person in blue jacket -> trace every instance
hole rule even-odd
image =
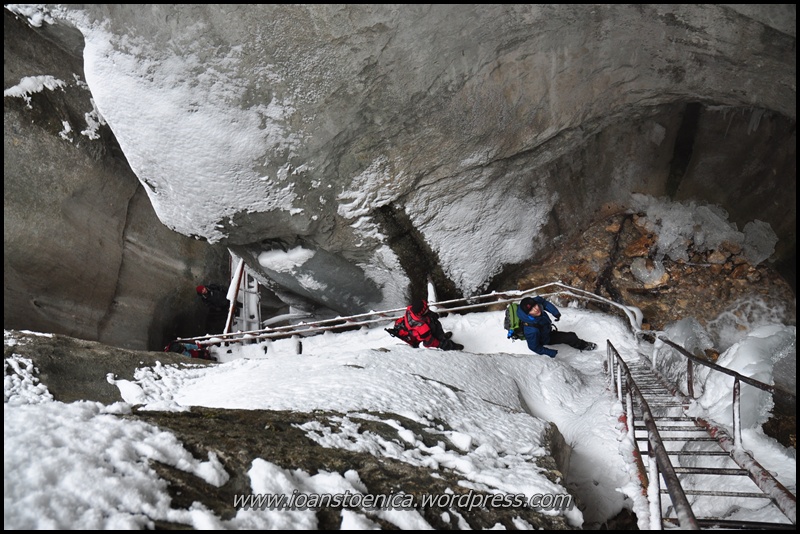
[[[536,296],[522,299],[517,311],[528,346],[533,352],[555,358],[558,351],[544,346],[552,344],[565,344],[583,351],[596,349],[596,344],[581,339],[573,332],[563,332],[555,329],[548,314],[552,315],[556,322],[560,319],[561,313],[554,305],[542,297]]]

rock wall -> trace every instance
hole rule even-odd
[[[409,265],[424,263],[453,294],[478,293],[507,265],[547,253],[591,223],[604,203],[626,203],[631,191],[718,203],[740,220],[752,220],[755,205],[760,219],[776,223],[781,241],[777,258],[793,253],[794,208],[783,197],[794,184],[794,127],[796,116],[794,8],[790,6],[668,5],[514,5],[239,5],[224,9],[170,4],[146,9],[121,5],[70,5],[57,15],[92,33],[102,21],[104,35],[95,35],[90,54],[93,91],[163,221],[171,228],[246,248],[255,258],[265,250],[262,241],[279,239],[333,255],[352,281],[350,288],[318,271],[315,285],[338,289],[314,291],[319,304],[339,303],[339,312],[360,312],[382,303],[390,305],[425,286]],[[194,202],[183,185],[153,164],[151,154],[174,149],[142,135],[142,119],[129,113],[112,85],[129,84],[158,107],[179,130],[207,114],[219,128],[229,121],[238,125],[234,142],[215,134],[193,137],[191,151],[212,150],[230,142],[230,161],[216,161],[213,175],[203,179],[205,161],[187,169],[217,199],[235,190],[238,204],[188,220],[183,213]],[[263,274],[283,290],[303,294],[298,275],[279,281],[266,269]],[[409,231],[387,251],[385,236],[405,226]],[[530,222],[521,226],[495,217],[502,209]],[[466,231],[483,247],[462,246]],[[713,183],[725,183],[726,194],[717,195]],[[465,210],[472,210],[472,220],[455,220]]]
[[[157,349],[178,335],[206,334],[206,310],[198,301],[193,288],[213,277],[227,276],[227,250],[168,230],[158,219],[142,187],[128,165],[110,129],[98,117],[82,74],[81,35],[75,31],[52,42],[46,33],[36,32],[4,9],[4,87],[17,86],[22,79],[49,76],[64,83],[29,94],[28,98],[5,95],[4,103],[4,327],[59,333],[133,349]]]
[[[635,193],[719,204],[740,227],[756,219],[768,222],[780,239],[770,263],[792,266],[796,263],[796,34],[794,5],[307,5],[157,5],[51,5],[56,22],[23,35],[23,24],[6,13],[6,35],[6,88],[25,76],[51,74],[69,86],[33,94],[30,109],[24,99],[5,96],[6,229],[6,310],[20,319],[9,326],[43,328],[94,339],[158,337],[170,322],[198,322],[184,289],[220,272],[223,253],[191,238],[182,241],[156,223],[154,213],[167,228],[234,248],[284,302],[346,314],[402,305],[413,294],[421,294],[431,274],[443,299],[477,293],[508,279],[509,268],[557,251]],[[232,138],[194,129],[192,139],[150,135],[153,122],[171,124],[175,132],[198,123],[198,116],[236,127]],[[295,272],[280,272],[258,262],[264,252],[303,249],[315,259]],[[101,121],[92,101],[110,126],[98,125],[99,139],[86,138],[87,116]],[[100,247],[109,254],[106,261],[85,265]],[[211,170],[202,154],[218,155]],[[86,44],[73,25],[94,37]],[[143,186],[137,190],[126,160]],[[90,80],[83,79],[82,50]],[[128,316],[142,326],[129,329]],[[142,286],[160,286],[142,294]]]

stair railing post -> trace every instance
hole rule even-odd
[[[236,313],[236,302],[242,281],[245,266],[244,259],[240,259],[239,263],[233,277],[234,282],[232,281],[231,286],[236,285],[232,295],[230,286],[227,296],[230,302],[230,306],[223,334],[227,334],[231,332],[235,313]]]
[[[626,378],[626,387],[627,390],[625,395],[626,401],[626,409],[628,425],[628,431],[629,437],[632,443],[636,443],[635,434],[635,417],[631,389],[630,385],[627,382],[630,378]]]
[[[695,398],[694,394],[693,383],[694,382],[693,375],[693,362],[687,359],[687,389],[688,395],[691,399]]]
[[[742,446],[741,412],[740,405],[740,382],[737,376],[735,377],[733,389],[733,419],[734,447],[738,449]]]
[[[658,349],[662,344],[660,338],[656,337],[655,343],[654,343],[652,351],[652,355],[650,359],[651,365],[651,369],[655,370],[657,367]]]
[[[616,385],[616,381],[615,362],[610,347],[607,342],[606,367],[606,368],[610,374],[611,385]],[[618,395],[618,400],[622,400],[619,397]]]
[[[663,530],[662,517],[660,482],[660,477],[658,469],[657,460],[653,448],[649,446],[648,455],[649,459],[648,468],[648,499],[650,515],[650,530]]]

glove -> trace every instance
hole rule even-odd
[[[558,322],[560,320],[561,316],[560,314],[555,316],[554,317],[554,321]]]
[[[507,334],[507,338],[510,339],[514,336],[514,331],[512,330],[508,330]]]

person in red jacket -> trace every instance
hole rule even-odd
[[[439,320],[439,315],[428,308],[428,302],[422,299],[416,299],[407,308],[405,314],[398,322],[402,321],[403,325],[410,333],[415,347],[421,345],[430,348],[438,348],[444,350],[462,350],[465,346],[451,341],[452,332],[445,332]]]

